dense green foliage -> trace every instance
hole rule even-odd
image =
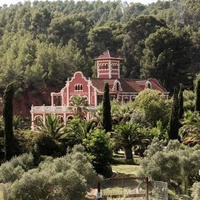
[[[192,194],[193,200],[198,200],[200,195],[200,182],[195,182],[193,185],[192,190]]]
[[[171,103],[171,101],[166,101],[165,96],[160,94],[158,91],[149,89],[146,89],[139,93],[139,94],[136,98],[133,105],[135,109],[138,109],[144,112],[146,117],[146,121],[148,122],[149,126],[155,127],[157,122],[157,121],[161,121],[162,125],[166,128],[168,124],[170,115]]]
[[[84,118],[85,116],[88,104],[87,98],[83,97],[79,95],[75,95],[77,96],[73,96],[70,100],[71,100],[70,103],[71,106],[74,106],[75,115],[76,115],[81,118]]]
[[[95,76],[94,58],[107,49],[115,52],[124,57],[124,62],[121,66],[121,77],[134,78],[155,78],[172,93],[174,87],[182,83],[185,90],[180,89],[172,100],[166,101],[164,97],[155,91],[145,90],[138,95],[134,102],[119,105],[117,101],[111,102],[109,108],[96,110],[94,121],[86,121],[84,117],[87,106],[84,99],[77,95],[71,102],[77,116],[68,122],[67,126],[61,124],[60,118],[53,116],[48,116],[45,123],[41,122],[36,133],[24,129],[19,117],[14,118],[13,123],[9,128],[14,128],[14,132],[20,153],[33,152],[33,155],[23,155],[1,165],[0,170],[0,179],[9,191],[9,199],[30,199],[37,194],[39,199],[49,198],[54,199],[62,199],[63,195],[70,199],[80,199],[84,197],[88,180],[95,180],[93,168],[99,173],[107,177],[111,176],[112,172],[110,166],[113,158],[111,147],[116,153],[119,148],[124,150],[127,158],[132,158],[134,152],[145,157],[141,164],[143,168],[143,174],[155,180],[167,181],[171,187],[179,193],[188,193],[188,189],[192,188],[192,197],[198,199],[199,195],[199,186],[197,174],[199,164],[199,148],[196,144],[200,144],[200,117],[198,112],[193,112],[198,105],[198,92],[194,92],[193,81],[199,71],[200,55],[200,31],[199,27],[200,1],[182,0],[174,1],[160,1],[147,5],[139,3],[92,1],[64,1],[44,2],[36,1],[32,3],[27,1],[9,7],[3,6],[0,10],[0,90],[1,94],[11,81],[16,80],[16,95],[26,90],[33,92],[40,92],[50,86],[63,86],[65,80],[78,70],[82,71],[85,76]],[[89,154],[89,158],[83,152],[74,153],[72,149],[77,144],[83,144]],[[102,125],[109,121],[109,128],[105,127],[106,131],[111,131],[111,116],[112,118],[112,131],[109,135],[102,130]],[[166,139],[165,142],[157,140],[153,142],[145,153],[147,146],[155,136]],[[0,121],[0,130],[6,129],[6,124]],[[168,140],[178,138],[182,144]],[[111,112],[106,120],[102,113]],[[170,128],[169,139],[166,135],[168,126]],[[49,155],[55,158],[45,159]],[[40,167],[35,166],[36,162]]]
[[[189,69],[191,63],[190,58],[190,54],[191,42],[189,34],[183,32],[174,33],[167,28],[160,28],[154,33],[153,33],[146,39],[145,44],[144,55],[141,61],[142,69],[142,76],[146,78],[151,77],[155,77],[165,86],[168,91],[171,91],[173,87],[179,84],[179,83],[183,83],[184,85],[188,85],[189,78],[188,72],[189,74],[188,68]]]
[[[5,160],[10,160],[15,153],[15,146],[13,130],[13,107],[14,89],[15,91],[14,84],[12,83],[7,86],[5,91],[4,92],[3,100],[4,100],[3,114],[4,124],[4,138],[5,142],[4,146],[5,150]]]
[[[190,111],[185,112],[182,120],[181,121],[182,126],[181,127],[179,130],[179,135],[181,139],[181,141],[185,144],[189,146],[193,146],[197,144],[199,144],[200,140],[200,127],[199,125],[200,121],[200,117],[199,112],[193,112],[189,110]]]
[[[133,151],[138,150],[138,153],[141,152],[141,157],[143,152],[150,142],[149,136],[144,134],[148,131],[141,125],[142,124],[131,122],[133,121],[128,121],[130,122],[123,123],[119,123],[119,124],[115,126],[115,131],[113,134],[113,138],[115,146],[119,148],[119,147],[123,149],[125,155],[125,159],[133,160]]]
[[[112,159],[112,151],[110,147],[109,137],[110,139],[110,137],[108,133],[104,133],[106,132],[104,130],[96,129],[93,132],[89,133],[85,139],[84,138],[83,143],[85,146],[87,151],[91,157],[92,163],[96,172],[103,175],[103,176],[108,178],[111,177],[112,173],[111,164],[110,166]]]
[[[114,2],[110,1],[105,2],[99,1],[88,2],[86,1],[50,1],[44,2],[36,1],[32,3],[28,1],[9,6],[4,6],[0,8],[0,69],[1,73],[0,78],[0,86],[1,92],[5,89],[6,85],[14,79],[18,82],[17,93],[29,89],[35,92],[39,92],[46,87],[53,85],[59,86],[63,85],[66,78],[71,76],[75,71],[80,70],[87,76],[95,75],[93,59],[108,48],[124,57],[124,63],[121,70],[122,76],[134,78],[147,77],[152,76],[157,79],[171,92],[175,84],[182,82],[190,88],[192,87],[191,77],[192,79],[198,70],[199,62],[199,51],[200,45],[199,34],[199,1],[180,0],[178,1],[160,1],[148,5],[144,5],[140,3],[130,3],[118,1]]]
[[[38,190],[38,198],[44,198],[46,195],[54,195],[60,199],[63,195],[74,195],[75,188],[81,187],[79,195],[84,195],[85,187],[86,182],[76,172],[69,170],[65,171],[65,176],[60,178],[48,175],[56,161],[63,163],[62,158],[70,157],[73,147],[77,144],[82,144],[88,154],[89,161],[97,173],[109,178],[113,174],[111,166],[111,163],[132,163],[136,162],[135,155],[143,157],[141,164],[143,171],[143,175],[150,177],[152,181],[167,181],[170,189],[174,190],[177,195],[185,194],[189,194],[190,188],[194,197],[199,191],[198,184],[191,185],[196,181],[199,181],[198,173],[199,159],[199,147],[200,139],[199,135],[200,131],[200,120],[199,113],[190,110],[190,106],[184,107],[184,115],[182,111],[183,100],[189,101],[191,94],[186,91],[187,95],[183,95],[182,84],[176,95],[179,99],[176,103],[179,119],[178,123],[182,127],[178,129],[178,133],[173,131],[172,133],[178,134],[180,142],[169,140],[166,134],[170,118],[169,118],[173,100],[166,100],[160,93],[153,90],[147,89],[141,92],[133,102],[120,104],[116,101],[111,102],[111,110],[113,125],[113,131],[109,133],[105,133],[101,123],[95,119],[88,121],[84,119],[79,115],[75,115],[73,119],[69,120],[65,127],[60,120],[59,116],[51,115],[47,116],[45,123],[41,122],[38,126],[37,131],[19,130],[17,125],[14,133],[19,145],[20,152],[32,152],[31,159],[28,158],[22,161],[19,160],[7,162],[1,165],[0,170],[2,169],[2,176],[12,179],[10,184],[5,183],[11,197],[10,198],[20,197],[26,199]],[[67,160],[67,163],[74,162],[73,168],[80,165],[75,163],[83,162],[80,155]],[[75,184],[74,187],[68,181],[69,177],[78,178],[80,185]],[[113,157],[112,151],[116,154],[121,153],[120,149],[124,152],[124,158],[119,158]],[[36,187],[35,181],[40,185],[44,185],[45,191]],[[65,192],[66,188],[66,183],[69,183],[71,192]],[[94,112],[102,114],[102,105]],[[10,173],[5,173],[5,169],[9,169]],[[48,170],[42,168],[45,166],[49,166]],[[54,183],[56,183],[60,192],[55,187]],[[51,181],[43,183],[43,179]],[[25,160],[29,165],[26,167]],[[38,164],[41,171],[38,171]],[[52,190],[57,191],[52,194]],[[47,179],[46,175],[51,178]],[[73,107],[76,108],[76,103]],[[51,158],[46,158],[51,155]],[[82,169],[82,164],[79,168]]]
[[[7,189],[7,195],[8,199],[48,199],[46,198],[55,199],[84,199],[86,192],[95,182],[99,180],[95,173],[87,155],[84,151],[83,147],[79,146],[76,146],[71,153],[63,157],[55,159],[51,157],[46,158],[37,168],[33,164],[33,156],[30,154],[24,154],[18,157],[11,159],[10,162],[6,162],[0,166],[0,178],[1,182]]]
[[[176,140],[171,140],[166,147],[164,142],[159,140],[155,138],[152,143],[147,149],[145,158],[141,162],[142,169],[144,173],[154,180],[165,181],[169,183],[169,187],[175,189],[176,194],[182,193],[183,194],[189,194],[189,188],[195,181],[199,181],[198,176],[200,160],[199,157],[200,149],[198,145],[192,148],[187,146],[183,146]],[[176,187],[173,186],[176,185]]]

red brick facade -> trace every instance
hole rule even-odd
[[[92,112],[98,104],[102,102],[104,90],[105,83],[108,83],[110,87],[110,93],[111,99],[117,99],[121,102],[133,101],[140,91],[144,90],[145,88],[149,88],[157,90],[164,94],[168,99],[168,93],[159,83],[156,79],[151,78],[147,80],[143,80],[125,79],[120,78],[120,61],[123,59],[114,55],[112,55],[108,50],[95,59],[97,66],[97,78],[87,78],[79,71],[74,74],[72,78],[67,80],[65,86],[58,92],[51,92],[51,106],[31,106],[32,129],[36,124],[37,118],[41,117],[45,123],[45,116],[48,114],[55,114],[61,117],[65,124],[69,118],[69,117],[73,117],[74,113],[70,103],[70,99],[74,96],[79,95],[86,98],[88,103],[88,109],[91,111],[87,113],[86,119],[90,119]]]

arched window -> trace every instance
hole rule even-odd
[[[118,92],[120,87],[118,81],[116,84],[116,89]]]
[[[67,120],[72,120],[73,118],[72,114],[71,116],[70,114],[67,118]]]
[[[35,124],[36,126],[40,126],[43,125],[43,121],[41,116],[36,116],[35,119]]]
[[[64,121],[63,116],[58,116],[60,124],[61,123],[65,122]]]
[[[152,85],[150,81],[147,81],[145,85],[145,89],[146,88],[152,89]]]
[[[76,91],[82,91],[83,89],[83,85],[81,84],[75,84],[74,89]]]
[[[113,89],[117,91],[121,91],[122,89],[121,90],[121,85],[119,81],[115,81],[114,86],[114,88]]]

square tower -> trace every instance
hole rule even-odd
[[[101,55],[95,59],[97,66],[97,78],[104,78],[115,79],[119,79],[120,77],[120,62],[123,60],[122,57],[117,56],[112,53],[108,50],[104,52]]]

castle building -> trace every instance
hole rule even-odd
[[[127,78],[120,78],[120,63],[123,59],[113,54],[108,50],[95,59],[97,68],[97,78],[86,78],[81,71],[76,71],[71,79],[68,78],[64,87],[58,93],[52,92],[51,95],[51,105],[49,106],[44,105],[40,106],[32,106],[31,108],[32,130],[37,124],[38,118],[42,119],[44,124],[46,115],[51,114],[55,114],[61,118],[64,123],[67,123],[68,119],[72,118],[74,114],[74,110],[70,100],[73,97],[79,95],[87,100],[89,113],[88,111],[85,117],[89,120],[92,116],[92,111],[94,111],[96,106],[100,104],[103,100],[104,88],[105,83],[109,83],[110,93],[110,99],[116,99],[122,103],[133,101],[140,92],[146,88],[148,88],[160,91],[163,94],[168,98],[168,93],[165,88],[161,86],[157,80],[153,78],[150,78],[146,80],[139,80]]]

